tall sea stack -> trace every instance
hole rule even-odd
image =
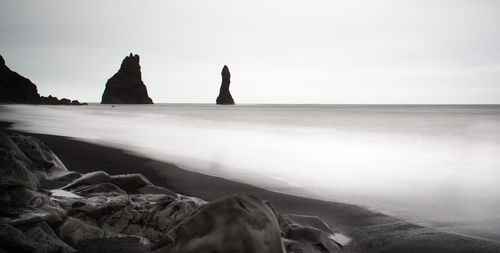
[[[229,105],[235,104],[229,90],[230,80],[230,73],[228,68],[225,64],[224,66],[221,73],[222,77],[222,82],[219,95],[216,100],[216,104],[231,104]]]
[[[34,84],[28,79],[9,69],[6,65],[4,59],[0,54],[0,103],[11,103],[34,104],[40,104],[40,97],[38,93],[36,85]]]
[[[146,87],[143,82],[139,62],[139,55],[130,53],[122,62],[121,66],[118,72],[108,80],[102,98],[101,104],[153,104],[152,99],[148,95]]]

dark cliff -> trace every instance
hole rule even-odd
[[[38,93],[36,85],[34,84],[28,79],[9,69],[6,65],[4,59],[0,54],[0,103],[12,103],[35,104],[40,104],[40,97]]]
[[[222,82],[221,84],[219,96],[217,97],[216,102],[218,104],[235,104],[229,90],[230,80],[230,73],[228,68],[225,64],[224,66],[221,73],[222,77]]]
[[[118,72],[106,82],[106,87],[102,96],[101,104],[153,104],[152,100],[148,95],[146,87],[142,80],[142,78],[139,61],[139,55],[133,55],[132,53],[124,59]]]

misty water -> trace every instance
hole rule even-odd
[[[199,104],[120,105],[115,106],[92,104],[88,106],[53,106],[1,105],[0,120],[15,122],[14,129],[39,133],[69,136],[105,145],[117,147],[155,159],[176,163],[186,169],[252,184],[272,190],[321,199],[356,204],[419,224],[446,231],[500,241],[500,105],[471,106],[461,105],[418,106],[410,105],[248,105],[222,106]]]

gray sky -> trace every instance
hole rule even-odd
[[[260,0],[246,1],[227,0],[223,1],[190,0],[168,1],[110,1],[94,0],[78,1],[0,0],[0,51],[10,68],[31,79],[38,87],[40,94],[71,98],[89,102],[100,101],[106,81],[117,71],[123,58],[131,52],[140,54],[143,78],[153,102],[215,102],[220,84],[220,72],[224,64],[228,65],[232,75],[231,91],[236,103],[500,103],[500,1],[469,0],[365,1],[301,1],[291,0],[269,1]]]

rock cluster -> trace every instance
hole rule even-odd
[[[231,95],[229,90],[230,82],[230,73],[228,68],[225,64],[224,66],[221,73],[222,77],[222,81],[219,95],[216,100],[216,104],[231,104],[229,105],[235,104],[235,103]]]
[[[48,97],[42,96],[40,98],[40,104],[49,105],[87,105],[87,103],[81,103],[77,100],[72,100],[65,98],[59,99],[50,95]]]
[[[139,61],[140,61],[139,55],[130,53],[130,56],[125,57],[118,72],[108,80],[103,94],[101,104],[153,104],[152,100],[148,95],[146,87],[142,80],[142,78]]]
[[[91,250],[123,252],[305,252],[340,252],[341,246],[332,239],[330,228],[317,217],[279,214],[270,203],[245,194],[234,195],[208,203],[200,199],[177,194],[167,189],[152,185],[150,181],[140,174],[112,175],[99,171],[83,174],[69,171],[51,150],[37,139],[16,134],[9,136],[0,132],[0,252],[70,252]]]
[[[6,65],[4,59],[0,54],[0,103],[13,103],[36,104],[40,104],[40,97],[38,93],[36,85],[34,84],[28,79],[9,69]]]

